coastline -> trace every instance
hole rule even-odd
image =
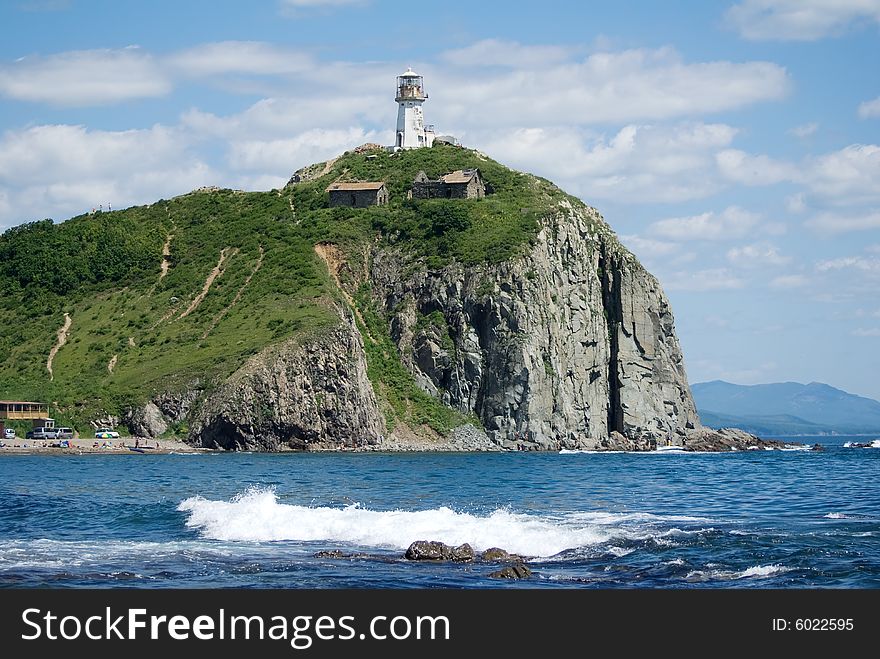
[[[0,452],[0,456],[7,455],[137,455],[142,453],[131,449],[138,443],[138,448],[143,447],[143,454],[204,453],[222,452],[214,449],[207,449],[194,447],[178,439],[171,438],[149,439],[134,437],[122,437],[114,440],[99,440],[92,438],[78,438],[70,439],[68,449],[50,445],[58,440],[37,440],[17,438],[13,440],[4,440]]]

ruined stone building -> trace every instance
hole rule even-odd
[[[420,171],[413,181],[410,197],[415,199],[448,198],[462,199],[469,198],[483,198],[486,193],[486,186],[478,169],[465,169],[452,172],[444,175],[435,181],[428,178],[424,171]]]
[[[370,206],[387,205],[389,198],[388,189],[384,182],[351,182],[347,183],[333,183],[327,189],[329,196],[329,207],[338,207],[342,206],[360,208],[365,208]]]

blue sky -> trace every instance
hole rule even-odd
[[[718,378],[741,383],[815,380],[880,399],[880,0],[757,0],[585,3],[448,2],[419,4],[382,0],[218,0],[127,2],[104,0],[6,0],[0,14],[0,229],[47,216],[60,220],[109,202],[117,208],[180,194],[203,185],[265,190],[284,184],[293,170],[368,141],[391,143],[396,114],[394,76],[410,65],[426,77],[426,120],[511,167],[544,175],[599,209],[623,240],[661,281],[672,302],[691,382]]]

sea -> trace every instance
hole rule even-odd
[[[797,438],[797,442],[821,442],[825,451],[787,450],[701,454],[666,451],[647,453],[349,453],[110,455],[0,455],[0,588],[543,588],[880,588],[880,450],[845,447],[846,442],[873,438],[841,437]],[[429,563],[404,560],[405,549],[415,540],[439,540],[451,545],[469,543],[478,552],[494,546],[525,556],[533,576],[519,581],[501,581],[488,576],[499,566],[482,563]],[[327,550],[341,550],[347,558],[315,557]]]

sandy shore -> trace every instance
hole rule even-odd
[[[79,438],[68,440],[69,448],[52,447],[51,444],[57,444],[57,440],[37,440],[18,438],[11,440],[2,440],[3,445],[0,449],[0,455],[9,454],[63,454],[70,455],[93,454],[117,454],[140,455],[139,451],[132,451],[130,447],[137,447],[143,449],[143,454],[195,453],[212,452],[208,449],[195,448],[177,439],[149,439],[130,437],[123,437],[119,439],[107,440],[88,438]]]

